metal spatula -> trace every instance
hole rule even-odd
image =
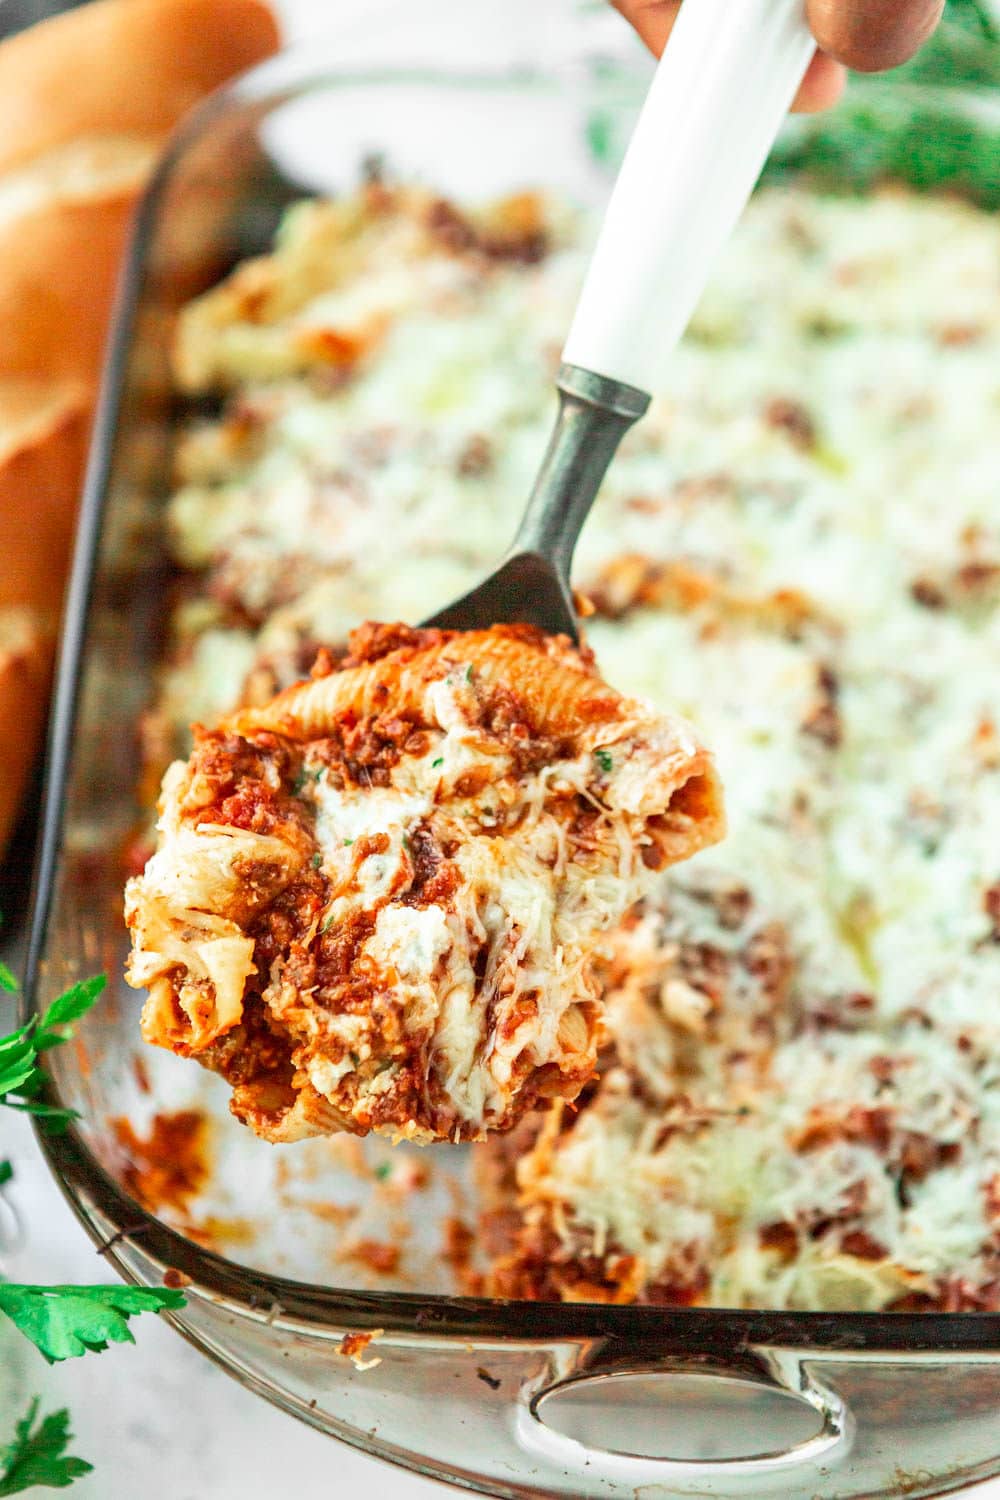
[[[715,261],[746,202],[814,50],[802,0],[686,0],[655,75],[613,191],[565,348],[557,382],[560,404],[555,426],[520,527],[498,569],[476,588],[424,623],[463,630],[503,622],[524,622],[577,639],[578,629],[569,580],[574,546],[622,435],[647,409],[656,378],[684,330]]]

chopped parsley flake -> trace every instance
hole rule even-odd
[[[594,752],[594,758],[602,772],[606,774],[611,772],[613,765],[613,758],[610,751],[606,749],[599,749]]]
[[[390,1177],[392,1172],[392,1165],[388,1162],[382,1162],[375,1167],[374,1174],[377,1180],[384,1181]]]
[[[436,768],[441,766],[444,762],[444,757],[438,757],[433,760],[431,764],[432,768]]]
[[[322,857],[321,853],[317,852],[312,856],[312,868],[317,869],[322,865]]]
[[[303,766],[297,776],[293,786],[293,795],[299,795],[310,780],[317,783],[324,777],[326,766],[312,767]]]

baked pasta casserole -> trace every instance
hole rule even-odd
[[[349,654],[336,665],[322,656],[310,680],[197,734],[191,759],[173,764],[164,779],[159,849],[126,890],[126,915],[134,937],[129,982],[151,991],[142,1020],[146,1039],[200,1060],[233,1082],[233,1113],[273,1142],[342,1130],[416,1140],[481,1138],[549,1097],[574,1098],[595,1068],[600,1015],[592,950],[668,867],[721,836],[721,802],[712,763],[687,726],[606,688],[588,659],[565,641],[516,625],[464,632],[369,626],[352,633]]]
[[[790,1308],[1000,1308],[1000,556],[995,457],[1000,365],[1000,223],[966,204],[885,189],[860,202],[777,185],[757,193],[648,415],[626,438],[578,546],[575,585],[593,606],[585,631],[602,676],[624,694],[685,715],[717,754],[729,825],[726,840],[684,864],[645,872],[640,904],[610,858],[613,918],[601,931],[581,1015],[581,1058],[599,999],[598,1059],[572,1106],[533,1067],[511,1083],[484,1068],[442,1073],[427,1127],[461,1135],[486,1101],[513,1129],[471,1148],[481,1185],[486,1289],[502,1295]],[[332,884],[362,870],[340,784],[343,747],[290,736],[260,708],[308,674],[322,646],[334,653],[298,701],[335,690],[350,630],[362,619],[413,620],[472,585],[502,551],[549,430],[553,376],[584,263],[585,223],[530,193],[472,213],[432,195],[373,183],[343,201],[302,203],[288,214],[272,254],[243,266],[183,316],[177,342],[177,381],[196,401],[166,518],[181,583],[157,697],[142,727],[152,789],[171,760],[188,756],[191,719],[245,739],[244,777],[274,786],[273,864],[238,899],[265,903],[282,953],[299,916],[269,892],[295,861],[322,923]],[[276,977],[263,1007],[264,948],[244,989],[177,984],[197,932],[172,949],[170,926],[143,932],[134,978],[154,980],[147,1017],[229,1076],[238,1104],[272,1135],[301,1128],[310,1109],[331,1107],[358,1129],[379,1122],[377,1095],[395,1076],[393,1025],[353,1049],[338,989],[319,1024]],[[392,899],[363,943],[397,970],[400,994],[418,991],[452,909]],[[166,785],[164,841],[197,836],[188,812],[205,796],[215,840],[233,840],[211,767],[234,752],[209,732]],[[422,835],[403,852],[404,817],[380,816],[385,879],[433,880]],[[244,915],[206,913],[205,976],[216,940],[221,972],[249,974]],[[464,774],[451,727],[436,718],[427,773]],[[603,768],[585,745],[569,747],[583,797],[604,797]],[[539,970],[510,981],[570,994],[539,948]],[[519,805],[542,772],[494,784]],[[234,1041],[240,1027],[257,1029],[249,1075]],[[427,795],[392,784],[372,786],[376,798]],[[478,690],[443,714],[482,712]],[[485,856],[499,851],[481,822],[473,846]],[[291,1067],[316,1091],[301,1107]]]

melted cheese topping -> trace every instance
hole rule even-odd
[[[625,690],[686,712],[718,752],[731,823],[726,844],[663,878],[647,919],[612,944],[606,985],[613,1044],[600,1083],[575,1115],[550,1126],[500,1205],[521,1215],[516,1289],[537,1294],[540,1258],[557,1267],[542,1293],[644,1296],[769,1306],[876,1307],[913,1295],[944,1306],[996,1306],[1000,945],[1000,704],[1000,536],[996,508],[1000,223],[961,204],[887,192],[862,202],[770,188],[753,200],[648,416],[626,438],[578,547],[576,581],[599,605],[587,631],[606,678]],[[473,583],[500,553],[543,448],[552,410],[551,375],[585,258],[562,223],[538,264],[491,263],[387,325],[361,373],[332,392],[317,373],[262,382],[235,364],[225,377],[240,390],[221,422],[190,435],[171,516],[179,557],[206,571],[217,611],[211,628],[255,653],[246,682],[233,670],[231,699],[293,681],[316,642],[339,640],[363,616],[416,618]],[[222,657],[197,654],[200,625],[179,645],[175,667],[193,693]]]

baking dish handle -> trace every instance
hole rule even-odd
[[[830,1467],[849,1455],[855,1422],[840,1396],[817,1379],[798,1352],[783,1350],[750,1351],[719,1361],[699,1355],[676,1354],[661,1359],[609,1355],[601,1348],[583,1357],[569,1375],[522,1386],[514,1419],[514,1437],[526,1461],[534,1467],[554,1465],[561,1476],[576,1470],[597,1493],[679,1494],[738,1484],[741,1491],[782,1492],[781,1477],[791,1470]]]

